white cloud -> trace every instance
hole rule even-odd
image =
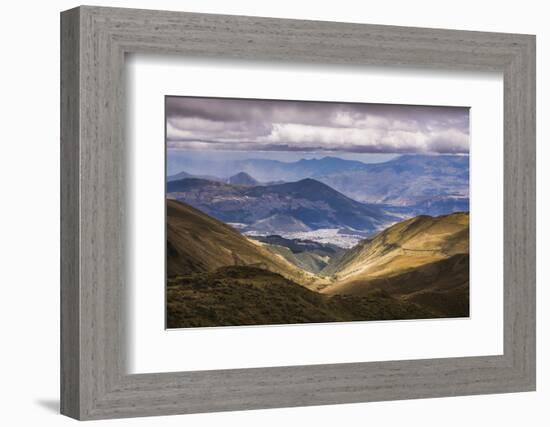
[[[313,149],[367,152],[409,152],[464,153],[469,151],[469,114],[467,108],[399,106],[368,104],[353,104],[201,98],[178,98],[172,110],[167,111],[167,135],[170,148],[188,149],[193,147],[233,149],[266,150],[309,150]]]

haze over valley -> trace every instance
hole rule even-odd
[[[216,170],[217,160],[201,163],[202,174],[195,175],[183,170],[167,178],[167,197],[185,202],[220,220],[230,224],[248,236],[265,236],[274,234],[291,239],[295,238],[333,244],[346,248],[400,220],[419,215],[437,215],[469,211],[468,179],[469,175],[469,156],[450,156],[402,155],[385,162],[372,164],[332,157],[324,157],[287,162],[258,159],[238,160],[224,169],[229,176],[222,175]],[[263,180],[251,174],[261,170]],[[200,172],[191,167],[191,171]]]

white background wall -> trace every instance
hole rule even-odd
[[[0,66],[0,178],[2,205],[0,212],[0,312],[2,329],[0,359],[3,370],[0,379],[0,423],[7,426],[30,425],[52,426],[67,425],[73,421],[58,415],[59,301],[59,11],[76,6],[78,1],[44,1],[3,2],[0,27],[2,44],[2,62]],[[285,0],[269,1],[248,0],[128,1],[94,1],[98,5],[340,21],[537,34],[538,76],[538,291],[538,392],[529,393],[359,404],[109,421],[109,425],[133,426],[160,425],[214,426],[345,425],[467,426],[488,424],[498,426],[545,426],[550,424],[550,371],[547,363],[550,338],[546,324],[549,320],[547,285],[550,277],[544,265],[549,255],[548,198],[549,170],[543,166],[550,161],[548,148],[549,126],[545,120],[550,114],[548,79],[550,72],[550,28],[544,1],[524,0],[520,2],[465,0],[459,2],[390,0],[375,2],[344,0],[333,2]]]

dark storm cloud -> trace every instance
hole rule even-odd
[[[467,153],[469,149],[469,109],[465,107],[434,107],[378,104],[364,104],[208,98],[168,97],[166,101],[167,133],[169,149],[199,149],[297,151],[339,150],[352,152],[377,153],[431,152],[436,153]]]

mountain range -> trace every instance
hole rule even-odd
[[[466,207],[469,200],[469,156],[458,156],[442,155],[436,156],[406,155],[383,163],[369,164],[359,170],[347,170],[322,175],[318,179],[337,190],[356,200],[367,203],[387,204],[397,206],[418,206],[424,204],[429,208],[429,203],[433,200],[441,201],[446,199],[459,200],[465,204],[462,208]]]
[[[388,212],[375,206],[369,206],[349,198],[321,182],[309,178],[294,182],[281,184],[249,186],[227,184],[221,182],[195,178],[188,178],[167,182],[167,191],[170,198],[182,201],[226,223],[242,224],[246,233],[271,234],[297,232],[304,232],[321,229],[354,230],[358,233],[372,233],[399,219]]]
[[[469,239],[468,214],[463,213],[437,217],[422,216],[398,223],[346,251],[306,241],[289,241],[279,236],[264,237],[262,241],[252,239],[220,221],[184,203],[167,199],[167,303],[168,327],[216,326],[231,325],[426,318],[435,317],[463,317],[469,314]],[[292,255],[315,254],[327,261],[325,267],[316,273],[304,269],[296,257],[282,254],[280,248],[286,248]]]
[[[336,157],[327,156],[320,159],[302,159],[292,162],[285,162],[277,160],[253,158],[241,160],[234,160],[226,159],[218,160],[214,159],[197,162],[192,159],[180,159],[180,165],[186,174],[197,177],[206,175],[215,176],[220,180],[225,181],[231,176],[243,172],[248,174],[260,182],[291,181],[297,181],[306,178],[320,176],[333,173],[354,170],[359,170],[365,167],[366,163],[353,160],[347,160]],[[168,176],[168,181],[183,178],[178,174]]]
[[[308,178],[312,178],[327,185],[350,198],[363,203],[385,205],[398,213],[410,216],[422,214],[438,215],[459,211],[469,211],[469,156],[441,155],[403,155],[382,163],[366,163],[329,156],[318,159],[303,159],[293,162],[263,159],[229,160],[222,164],[218,161],[201,162],[200,169],[191,162],[187,165],[190,169],[168,177],[168,182],[191,177],[244,185],[259,185],[298,181]],[[204,171],[208,171],[210,175],[203,175]],[[222,174],[230,172],[227,176]]]
[[[382,163],[372,164],[332,157],[285,162],[262,159],[229,160],[219,168],[207,167],[209,160],[200,168],[181,170],[167,179],[166,235],[167,239],[167,318],[169,327],[209,326],[450,317],[469,316],[469,156],[444,156],[404,155]]]

